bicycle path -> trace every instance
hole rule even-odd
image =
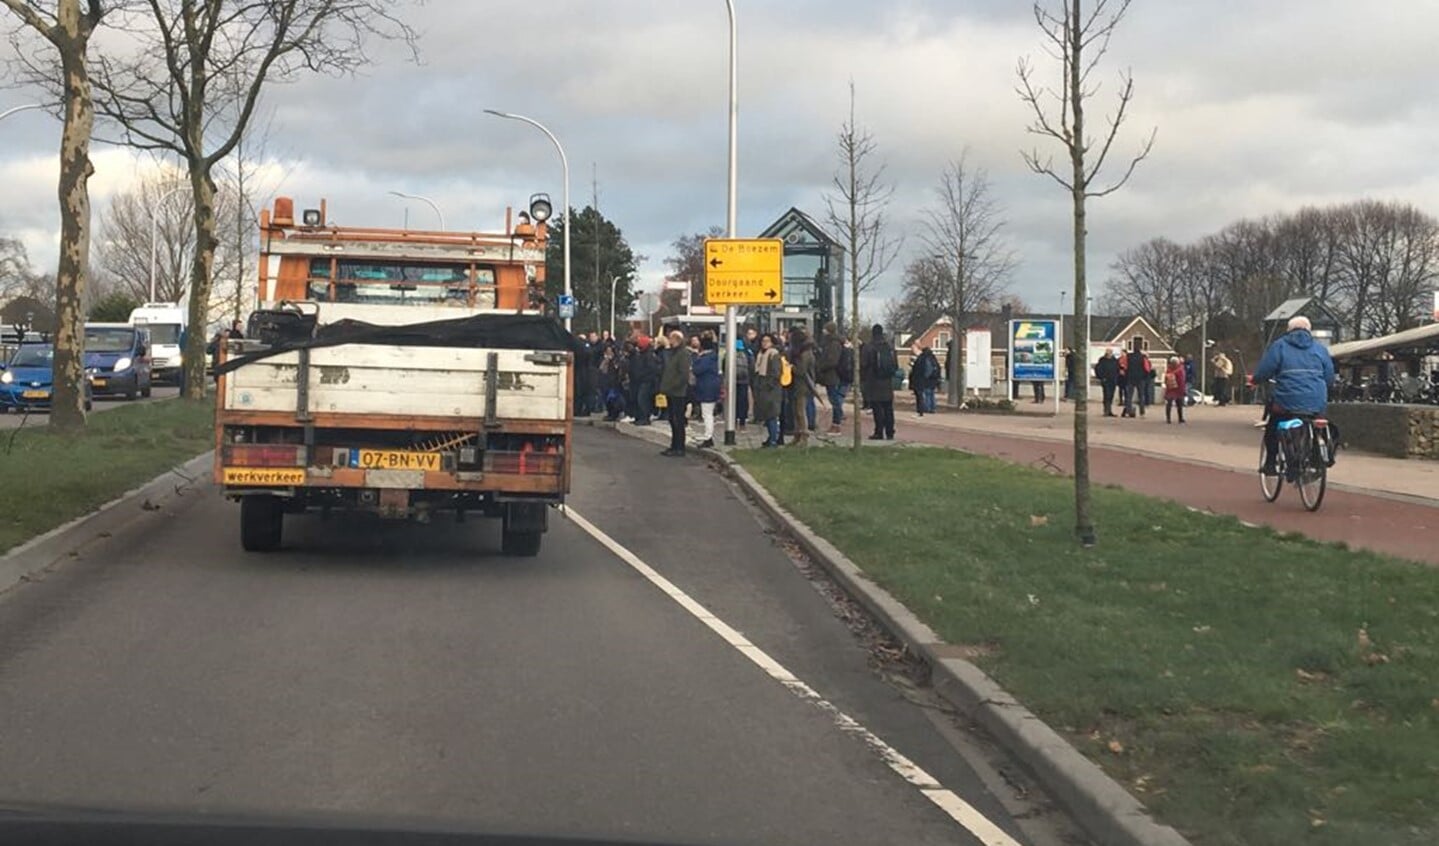
[[[1234,516],[1242,521],[1413,560],[1439,565],[1439,507],[1329,488],[1319,513],[1305,512],[1296,491],[1287,485],[1276,503],[1263,502],[1255,472],[1225,469],[1102,446],[1090,445],[1091,478],[1095,484],[1113,484],[1138,493],[1168,499],[1193,508]],[[1014,463],[1041,466],[1048,461],[1067,474],[1073,471],[1072,443],[958,429],[902,418],[897,434],[898,439],[959,449],[1000,458]],[[1337,481],[1343,482],[1343,456],[1332,472]]]

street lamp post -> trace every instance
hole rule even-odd
[[[151,214],[150,261],[148,286],[149,296],[149,302],[156,302],[157,245],[158,233],[158,209],[152,206]],[[163,205],[170,197],[189,186],[181,184],[167,192],[157,201],[156,206]]]
[[[1086,299],[1086,309],[1085,313],[1086,321],[1086,342],[1081,361],[1084,369],[1081,374],[1086,386],[1085,395],[1086,402],[1091,401],[1092,397],[1093,384],[1090,378],[1092,372],[1090,358],[1093,344],[1092,327],[1092,309],[1093,297],[1089,295]]]
[[[616,288],[617,284],[620,280],[618,276],[612,276],[611,283],[610,311],[609,320],[609,329],[613,338],[615,334],[616,304]]]
[[[388,192],[391,195],[407,199],[411,199],[421,201],[428,204],[434,211],[438,218],[441,231],[446,231],[444,215],[438,206],[432,199],[422,196],[393,190]]]
[[[45,107],[44,104],[36,103],[31,103],[13,107],[0,113],[0,120],[4,120],[12,115],[25,110],[40,109]]]
[[[1056,390],[1056,412],[1058,412],[1061,399],[1069,399],[1064,395],[1067,379],[1067,371],[1061,375],[1061,369],[1064,365],[1062,352],[1065,347],[1064,320],[1064,309],[1068,291],[1061,291],[1058,315],[1058,327],[1055,356]]]
[[[737,71],[737,26],[734,0],[726,0],[729,26],[729,85],[727,238],[737,238],[737,128],[738,106]],[[723,358],[727,365],[725,369],[726,392],[724,442],[727,446],[736,444],[736,413],[737,371],[738,357],[735,353],[735,340],[738,333],[735,307],[731,305],[725,308],[725,345],[729,348]]]
[[[573,222],[571,218],[569,164],[564,150],[557,137],[540,122],[525,116],[485,108],[484,112],[501,118],[520,121],[535,127],[545,134],[553,144],[561,159],[563,174],[564,229],[563,234],[564,276],[564,292],[567,297],[572,299],[573,295],[571,276],[571,231]],[[567,331],[572,330],[572,318],[565,318],[564,323]]]

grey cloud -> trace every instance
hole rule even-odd
[[[282,189],[303,201],[324,195],[344,221],[399,223],[405,205],[384,192],[397,189],[433,196],[454,225],[489,226],[536,189],[561,194],[558,163],[546,140],[529,127],[484,116],[487,106],[525,113],[548,123],[564,141],[571,160],[574,202],[589,202],[591,163],[597,164],[601,206],[649,259],[645,274],[654,279],[673,237],[723,222],[725,210],[726,22],[722,1],[557,0],[541,8],[465,0],[433,0],[410,11],[422,36],[423,65],[406,64],[400,45],[376,45],[377,65],[357,79],[310,78],[269,91],[276,112],[274,145],[303,163]],[[1437,115],[1425,90],[1439,6],[1394,0],[1358,4],[1342,0],[1217,0],[1201,4],[1137,0],[1103,67],[1092,119],[1108,113],[1119,69],[1132,66],[1139,91],[1118,155],[1129,152],[1151,125],[1160,127],[1159,145],[1125,190],[1092,205],[1090,278],[1101,281],[1115,252],[1157,235],[1190,240],[1238,218],[1371,194],[1431,203],[1437,179],[1427,176]],[[752,234],[793,204],[820,216],[835,164],[833,136],[847,113],[847,80],[855,79],[860,122],[873,132],[896,189],[891,215],[905,232],[917,228],[943,165],[969,145],[972,161],[989,169],[1021,261],[1014,287],[1033,304],[1053,306],[1069,282],[1069,208],[1054,183],[1025,172],[1017,150],[1044,142],[1024,133],[1028,118],[1014,94],[1014,65],[1020,56],[1043,57],[1027,3],[1010,0],[902,0],[880,4],[858,0],[738,1],[741,26],[741,231]],[[0,125],[0,167],[54,152],[59,127],[31,119]],[[54,187],[27,178],[24,197],[0,196],[0,227],[53,228],[52,208]],[[898,267],[877,291],[894,291]],[[412,203],[412,223],[430,212]],[[906,254],[922,249],[911,236]]]

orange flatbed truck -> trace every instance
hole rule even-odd
[[[259,309],[251,316],[245,338],[226,341],[217,367],[215,482],[240,505],[240,538],[245,550],[266,551],[280,547],[285,514],[342,510],[374,512],[383,518],[427,522],[438,512],[501,518],[503,552],[526,557],[538,554],[551,507],[562,503],[570,487],[574,356],[569,334],[541,309],[549,202],[538,194],[516,222],[508,211],[503,231],[465,233],[342,227],[327,223],[325,203],[296,217],[292,200],[280,198],[260,214]]]

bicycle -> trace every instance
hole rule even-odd
[[[1286,482],[1298,488],[1301,500],[1307,511],[1314,512],[1321,506],[1327,486],[1327,469],[1332,465],[1334,445],[1328,421],[1316,414],[1292,415],[1286,414],[1277,422],[1279,450],[1274,462],[1276,473],[1271,475],[1264,472],[1268,462],[1267,447],[1261,442],[1259,479],[1262,493],[1266,502],[1275,502]]]

